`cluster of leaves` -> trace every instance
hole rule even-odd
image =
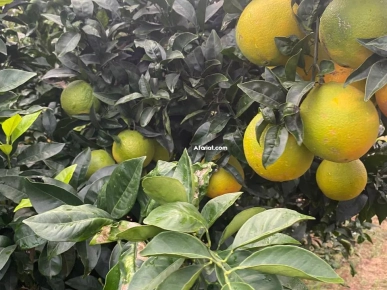
[[[200,200],[205,196],[211,170],[211,163],[192,163],[186,150],[178,162],[167,162],[159,161],[153,170],[142,177],[144,157],[129,160],[96,172],[78,193],[71,184],[83,179],[90,153],[88,148],[74,160],[75,164],[64,169],[54,178],[13,175],[7,171],[8,176],[2,178],[2,188],[9,187],[8,197],[14,202],[29,198],[30,204],[19,203],[14,219],[10,224],[14,232],[14,244],[8,235],[2,236],[2,249],[0,256],[3,265],[1,273],[7,289],[15,289],[21,282],[30,289],[63,289],[67,286],[76,289],[170,289],[174,287],[181,289],[254,289],[264,287],[268,289],[305,289],[303,283],[295,277],[333,283],[343,282],[327,263],[308,251],[297,246],[300,242],[285,234],[279,233],[294,224],[312,218],[288,209],[269,209],[252,207],[239,213],[225,228],[221,236],[217,237],[211,228],[217,219],[238,200],[242,193],[232,193],[212,199],[199,209]],[[213,246],[215,240],[218,247]]]
[[[265,165],[272,163],[279,157],[284,143],[289,133],[302,143],[302,125],[298,113],[298,104],[315,83],[300,81],[295,67],[304,67],[304,55],[311,54],[316,22],[327,1],[292,1],[299,4],[297,16],[308,34],[304,39],[277,37],[276,42],[282,53],[292,56],[286,66],[272,69],[257,67],[247,62],[236,47],[234,35],[236,20],[249,1],[223,0],[219,1],[197,0],[54,0],[16,0],[4,7],[0,16],[0,115],[2,126],[0,133],[0,192],[4,201],[1,207],[3,245],[14,247],[11,260],[0,270],[7,290],[20,282],[32,289],[38,284],[45,288],[64,289],[63,279],[73,289],[84,289],[87,285],[100,290],[101,284],[91,277],[105,277],[110,269],[115,269],[111,275],[116,275],[122,264],[129,263],[143,240],[124,244],[120,241],[115,249],[110,244],[90,246],[92,236],[66,241],[50,241],[38,235],[23,221],[38,213],[37,217],[62,206],[81,214],[76,208],[90,204],[100,208],[86,206],[93,216],[100,214],[110,232],[121,218],[123,226],[132,226],[134,219],[147,234],[141,239],[146,240],[157,234],[151,224],[143,225],[143,221],[163,201],[158,196],[172,196],[177,198],[168,202],[186,202],[203,207],[203,190],[182,201],[181,185],[164,177],[172,177],[176,164],[165,165],[147,176],[135,197],[128,193],[140,182],[134,176],[138,171],[121,167],[135,182],[118,178],[111,182],[116,166],[104,168],[86,181],[84,175],[90,161],[90,149],[105,148],[109,151],[116,134],[130,126],[150,138],[154,138],[179,160],[186,148],[192,162],[211,159],[217,152],[192,150],[197,145],[227,145],[229,153],[246,165],[242,142],[243,130],[260,109],[265,121],[257,127],[258,134],[265,124],[275,125],[265,142],[282,146],[265,146]],[[316,185],[315,173],[319,160],[315,161],[311,169],[301,178],[290,182],[274,183],[262,179],[245,166],[244,194],[238,198],[238,206],[229,207],[211,226],[211,239],[221,238],[224,229],[238,214],[251,207],[285,207],[316,218],[313,220],[300,220],[286,232],[301,242],[311,229],[321,240],[334,238],[350,252],[355,230],[365,239],[359,224],[343,225],[344,221],[359,213],[359,221],[369,221],[375,213],[382,221],[387,213],[384,178],[384,145],[381,141],[363,160],[372,179],[365,192],[354,201],[337,203],[325,198]],[[59,96],[65,84],[78,78],[91,84],[95,95],[103,104],[98,112],[92,110],[89,115],[67,116],[60,107]],[[177,269],[189,262],[161,258],[161,269]],[[322,61],[313,73],[321,75],[332,70],[332,63]],[[129,186],[121,196],[111,197],[117,186],[122,187]],[[156,192],[161,187],[157,182],[169,183],[168,192]],[[224,166],[242,183],[240,176],[231,166]],[[227,163],[227,156],[217,162],[221,166]],[[104,223],[96,223],[94,230],[98,232]],[[147,170],[155,169],[156,164],[152,162]],[[313,242],[307,236],[306,247]],[[121,239],[107,235],[113,241]],[[91,273],[85,280],[79,277]]]

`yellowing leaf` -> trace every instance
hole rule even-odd
[[[4,154],[8,156],[8,154],[9,156],[12,150],[12,145],[5,144],[1,144],[3,145],[0,145],[0,149]]]
[[[8,141],[9,139],[9,138],[22,120],[21,116],[18,114],[15,115],[9,118],[2,123],[2,128],[7,138]]]
[[[19,204],[15,207],[14,212],[15,212],[23,208],[29,207],[33,207],[32,206],[30,199],[22,199]]]
[[[77,164],[74,164],[62,170],[55,178],[55,179],[63,182],[67,184],[69,184],[70,181],[77,166]]]
[[[12,3],[14,0],[0,0],[0,6],[1,6]]]
[[[31,127],[31,126],[39,116],[41,112],[42,111],[39,111],[32,114],[26,115],[21,118],[21,120],[15,129],[12,133],[12,142],[13,142],[18,138]]]
[[[380,136],[380,137],[375,140],[377,141],[382,141],[387,142],[387,136]]]

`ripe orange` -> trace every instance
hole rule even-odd
[[[367,181],[367,172],[363,163],[359,159],[346,163],[336,163],[325,160],[318,167],[316,174],[316,178],[318,186],[324,194],[332,200],[343,201],[352,199],[358,196],[365,188]]]
[[[243,141],[244,152],[247,161],[250,166],[257,174],[270,181],[287,181],[295,179],[303,175],[311,166],[314,156],[304,145],[299,146],[293,136],[289,134],[288,140],[284,152],[276,162],[264,169],[262,162],[264,139],[265,134],[268,129],[267,127],[261,137],[260,143],[257,142],[255,129],[257,122],[262,119],[262,114],[258,113],[252,120],[246,129]]]
[[[213,198],[224,194],[238,192],[243,187],[238,182],[233,175],[223,168],[219,168],[217,172],[213,173],[209,181],[209,184],[207,192],[207,197]],[[234,156],[230,156],[228,163],[234,167],[239,173],[244,180],[244,172],[242,167],[238,160]]]
[[[243,55],[254,64],[264,66],[270,66],[285,65],[288,57],[281,54],[276,45],[274,38],[279,36],[284,37],[288,37],[294,35],[301,39],[304,35],[298,25],[292,10],[290,0],[254,0],[247,5],[243,11],[236,26],[236,42]]]
[[[364,102],[364,93],[357,89],[351,86],[343,87],[343,85],[335,82],[328,83],[316,86],[307,96],[300,106],[301,117],[304,125],[304,144],[314,154],[324,159],[334,162],[347,162],[355,160],[364,155],[373,145],[378,135],[379,127],[379,117],[376,108],[370,101]]]

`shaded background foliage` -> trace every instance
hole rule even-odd
[[[93,248],[83,242],[74,248],[69,244],[60,260],[47,259],[49,248],[39,249],[44,242],[20,221],[34,214],[32,208],[25,208],[13,213],[14,206],[23,198],[16,174],[50,183],[55,175],[70,164],[88,163],[84,148],[110,148],[116,135],[127,127],[134,128],[146,136],[154,138],[178,159],[187,147],[193,162],[212,159],[218,152],[192,150],[197,145],[226,145],[229,152],[244,164],[246,178],[242,195],[237,206],[230,209],[216,223],[211,235],[220,238],[221,230],[238,212],[251,206],[284,207],[312,216],[317,219],[295,225],[289,233],[298,240],[303,240],[305,247],[315,250],[328,260],[332,251],[343,251],[344,256],[351,253],[353,243],[371,239],[362,230],[375,214],[380,222],[387,217],[387,205],[385,176],[387,157],[386,145],[383,139],[379,140],[366,156],[362,158],[369,175],[369,182],[364,192],[357,199],[346,202],[331,201],[322,194],[315,181],[315,173],[320,160],[316,158],[310,170],[299,179],[287,182],[275,183],[262,179],[248,167],[243,152],[242,141],[244,129],[258,111],[259,103],[238,88],[238,84],[257,79],[264,79],[264,69],[251,64],[242,56],[235,43],[235,25],[241,12],[249,1],[169,0],[142,1],[138,0],[81,0],[27,1],[17,0],[4,7],[0,16],[0,69],[12,68],[37,73],[35,77],[13,92],[5,92],[0,95],[0,118],[5,119],[17,113],[24,115],[46,108],[27,133],[19,137],[12,147],[14,152],[26,151],[11,160],[12,168],[7,168],[7,157],[2,153],[0,193],[4,194],[3,200],[10,199],[1,208],[2,237],[12,236],[22,248],[33,250],[13,252],[17,259],[10,267],[10,275],[4,276],[8,268],[3,268],[1,277],[10,280],[2,282],[3,289],[11,289],[18,277],[27,285],[34,285],[31,274],[39,284],[55,289],[55,279],[44,278],[62,273],[67,278],[67,284],[74,289],[82,289],[71,282],[82,274],[92,272],[88,282],[89,288],[97,281],[92,277],[105,277],[112,247],[105,246]],[[67,82],[78,79],[91,83],[97,98],[103,103],[100,111],[70,118],[60,107],[60,95]],[[111,167],[87,183],[83,180],[73,179],[70,184],[83,195],[84,200],[92,204],[103,183],[99,178],[110,175]],[[33,267],[35,247],[42,252],[38,261],[39,267]],[[322,247],[322,241],[334,240],[334,249]],[[305,26],[313,28],[314,19],[300,19]],[[8,193],[10,180],[7,175],[12,176],[14,184],[12,193]],[[137,216],[135,209],[128,218],[136,220]],[[1,142],[5,140],[4,132],[0,132]],[[41,144],[31,149],[30,144]],[[357,214],[356,220],[347,221]]]

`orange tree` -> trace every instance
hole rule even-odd
[[[243,24],[244,31],[261,36],[253,39],[253,48],[246,54],[237,25],[243,10],[249,18],[256,14],[246,12],[250,1],[164,0],[89,0],[21,1],[2,1],[0,45],[0,81],[1,161],[0,166],[1,220],[0,285],[6,289],[85,289],[169,289],[178,283],[178,289],[262,289],[304,289],[300,278],[335,283],[343,282],[323,260],[298,246],[313,247],[328,261],[330,252],[321,246],[321,241],[334,240],[335,249],[346,255],[352,251],[352,244],[371,238],[361,230],[376,215],[381,223],[387,216],[384,176],[386,157],[384,136],[365,145],[355,137],[367,130],[338,135],[358,150],[342,158],[356,160],[365,182],[364,163],[369,182],[354,192],[343,186],[351,200],[334,202],[323,194],[317,184],[316,173],[324,156],[308,139],[314,131],[302,122],[308,111],[300,105],[309,91],[317,92],[324,75],[330,74],[339,63],[331,53],[323,57],[324,38],[319,37],[320,18],[330,1],[274,1],[259,8],[277,16],[269,25]],[[386,37],[369,35],[356,39],[367,59],[348,76],[346,84],[367,79],[364,95],[359,90],[336,85],[335,93],[346,95],[348,91],[369,100],[376,92],[376,101],[383,112],[383,88],[386,84]],[[343,106],[347,113],[353,108],[364,108],[364,115],[352,110],[350,117],[357,121],[355,130],[370,123],[369,140],[383,134],[385,117],[381,116],[380,126],[375,126],[375,110],[357,98],[353,106]],[[259,63],[248,54],[262,48],[275,51],[275,63],[269,56]],[[227,192],[209,200],[208,190],[213,176],[214,188]],[[301,147],[300,160],[290,161],[293,149]],[[277,36],[276,22],[290,31]],[[63,98],[74,109],[70,112],[60,105]],[[280,21],[286,17],[295,21],[290,26]],[[276,5],[286,10],[269,12]],[[213,146],[214,150],[201,150],[201,146]],[[74,82],[85,85],[74,91]],[[248,139],[244,133],[249,124]]]

